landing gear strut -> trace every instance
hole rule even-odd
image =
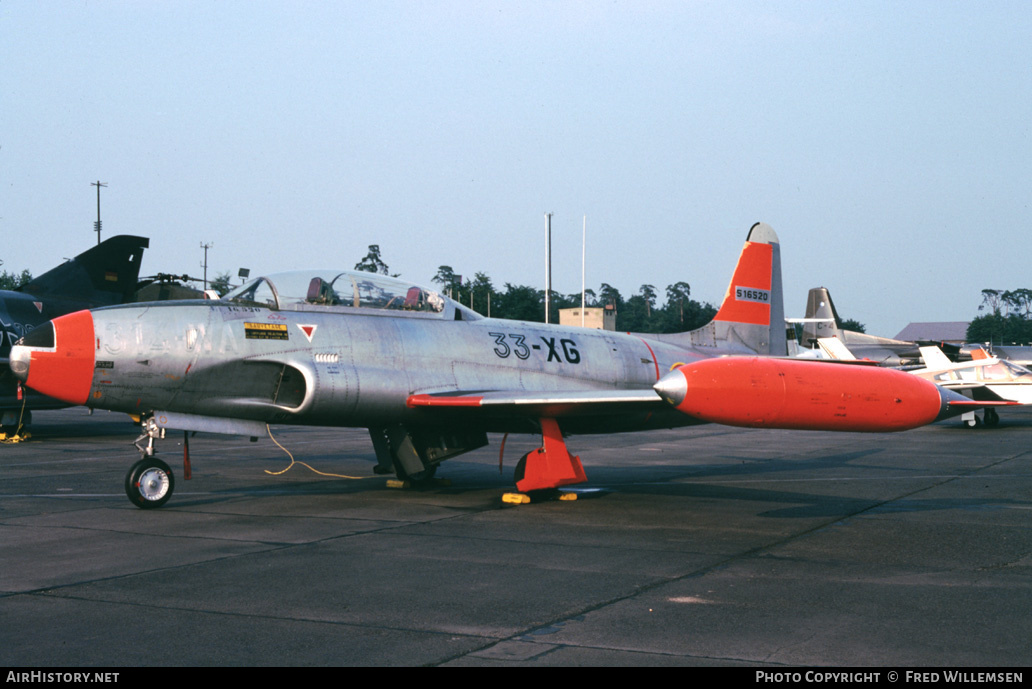
[[[155,457],[154,439],[164,438],[165,432],[152,418],[144,420],[141,424],[143,432],[134,443],[141,453],[142,458],[130,468],[125,479],[125,490],[130,501],[139,508],[148,509],[160,507],[166,503],[173,494],[175,482],[173,473],[166,463]],[[141,444],[145,439],[147,444]]]
[[[394,488],[405,488],[417,486],[441,486],[450,485],[446,479],[434,479],[435,474],[440,463],[447,459],[487,445],[486,433],[479,431],[450,430],[446,431],[425,427],[397,424],[387,427],[370,427],[369,431],[378,462],[373,471],[378,474],[395,474],[397,478],[388,480],[388,486]]]
[[[961,417],[964,424],[969,428],[977,428],[983,425],[988,428],[995,428],[999,423],[999,414],[994,408],[988,407],[984,409],[982,418],[980,418],[973,412],[967,412]]]

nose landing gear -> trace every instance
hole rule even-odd
[[[156,508],[165,504],[170,498],[174,490],[174,476],[169,466],[161,460],[153,457],[144,457],[132,466],[126,476],[125,483],[126,494],[131,502],[138,507],[144,509]]]
[[[169,466],[161,460],[155,457],[154,439],[164,437],[164,429],[158,427],[152,418],[141,422],[143,433],[134,443],[143,457],[129,469],[125,479],[125,490],[130,501],[139,508],[148,509],[160,507],[166,503],[173,494],[175,483],[174,476]],[[141,444],[146,439],[146,445]]]

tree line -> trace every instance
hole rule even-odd
[[[612,307],[616,312],[616,327],[619,332],[670,333],[694,329],[706,324],[715,316],[717,309],[711,304],[698,302],[690,297],[690,284],[680,281],[666,287],[664,304],[658,305],[659,291],[653,284],[642,284],[637,293],[626,298],[611,284],[601,283],[599,290],[586,289],[585,304],[589,307]],[[545,291],[531,286],[505,283],[503,289],[496,288],[489,276],[477,271],[470,280],[457,273],[451,266],[441,265],[432,280],[443,293],[483,315],[498,318],[536,322],[544,322]],[[370,245],[366,256],[355,265],[356,270],[392,276],[378,245]],[[559,323],[559,309],[581,307],[581,293],[566,294],[551,291],[549,295],[549,321]],[[0,275],[0,289],[13,289],[32,280],[32,274],[26,270],[19,274],[3,271]],[[230,273],[218,273],[208,286],[223,295],[232,289]]]
[[[1014,290],[982,289],[982,302],[977,310],[986,312],[971,321],[968,327],[966,337],[969,342],[985,342],[1001,344],[1032,342],[1032,289],[1022,288]]]
[[[658,306],[658,289],[650,284],[643,284],[637,293],[625,299],[617,289],[608,283],[602,283],[598,291],[586,289],[585,302],[586,307],[612,306],[616,312],[616,330],[621,331],[656,333],[668,333],[694,329],[708,323],[716,314],[715,306],[690,299],[690,284],[682,281],[666,287],[664,305]],[[471,279],[455,272],[451,266],[441,265],[432,280],[443,293],[480,314],[491,317],[544,323],[545,291],[530,286],[505,283],[502,289],[496,288],[489,275],[476,271]],[[559,323],[559,309],[580,308],[581,293],[566,294],[550,291],[549,296],[549,322]],[[355,265],[356,269],[390,276],[389,268],[382,258],[378,245],[370,245],[367,255]]]
[[[32,273],[27,270],[23,270],[20,274],[11,272],[5,270],[0,273],[0,290],[13,290],[32,281]]]

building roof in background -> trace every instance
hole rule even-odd
[[[966,342],[966,334],[969,322],[916,322],[909,324],[895,336],[895,339],[907,341],[929,340],[933,341],[937,340],[942,341],[960,343]]]

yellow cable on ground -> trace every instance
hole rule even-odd
[[[294,464],[300,464],[306,467],[316,474],[323,476],[340,478],[354,480],[360,480],[375,477],[371,476],[367,476],[359,477],[322,472],[313,468],[307,463],[295,460],[292,454],[274,438],[271,432],[271,428],[266,424],[267,431],[269,436],[272,441],[290,457],[291,461],[290,465],[281,471],[273,472],[265,469],[265,473],[276,476],[284,474],[292,468]]]

